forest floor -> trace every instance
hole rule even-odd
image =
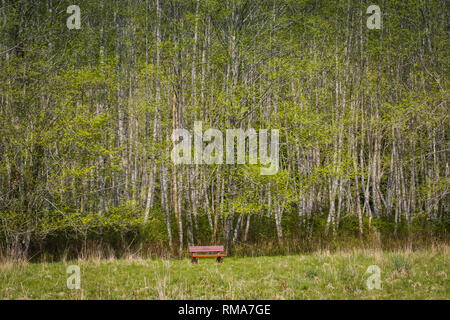
[[[358,250],[332,253],[324,252],[287,256],[227,257],[222,264],[213,263],[213,259],[200,259],[200,264],[194,265],[187,259],[180,260],[144,259],[77,260],[53,263],[0,263],[0,299],[450,299],[450,248],[445,246],[425,251],[401,252],[387,252],[372,250]],[[78,265],[80,269],[80,289],[68,289],[67,280],[70,275],[66,272],[69,265]],[[370,265],[379,266],[381,288],[369,290],[367,280],[377,268],[373,268],[370,274],[366,272]]]

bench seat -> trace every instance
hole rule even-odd
[[[226,254],[193,254],[192,257],[225,257],[228,255]]]
[[[227,256],[227,254],[222,252],[224,252],[224,246],[189,246],[189,251],[191,254],[192,259],[192,263],[198,263],[198,258],[203,257],[201,258],[215,257],[217,263],[221,263],[223,260],[223,258]]]

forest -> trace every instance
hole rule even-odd
[[[450,0],[125,0],[121,1],[57,0],[0,0],[0,260],[59,259],[63,257],[119,257],[129,254],[143,256],[184,256],[188,245],[225,245],[229,253],[248,255],[302,252],[346,246],[391,248],[395,246],[413,248],[449,241],[450,219],[449,146]],[[278,172],[272,175],[260,175],[260,165],[249,163],[176,164],[171,160],[172,132],[180,127],[193,131],[195,121],[202,121],[203,131],[214,128],[224,132],[229,129],[279,130]],[[369,28],[367,8],[372,5],[380,6],[380,28]]]

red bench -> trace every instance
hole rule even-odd
[[[224,252],[224,246],[189,246],[189,252],[191,253],[192,259],[192,263],[198,263],[198,258],[203,257],[216,257],[216,261],[217,263],[221,263],[223,261],[223,257],[227,257],[227,254],[221,252]]]

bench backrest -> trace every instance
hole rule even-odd
[[[224,246],[189,246],[189,251],[190,253],[199,252],[223,252],[224,250]]]

